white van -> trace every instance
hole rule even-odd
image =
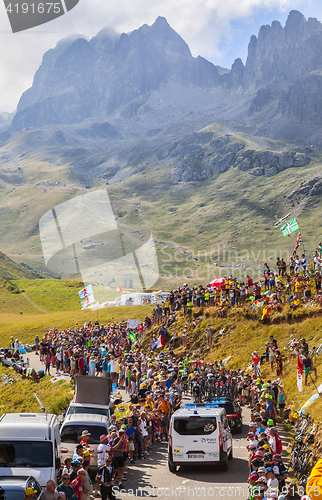
[[[88,441],[90,447],[94,450],[90,459],[90,468],[97,468],[97,448],[100,443],[100,436],[104,434],[108,435],[109,419],[104,415],[77,413],[66,416],[60,430],[62,446],[61,447],[61,458],[63,462],[67,456],[71,456],[74,454],[76,446],[80,443],[82,433],[85,429],[91,434]]]
[[[60,460],[61,448],[59,428],[56,415],[43,413],[14,413],[2,415],[0,419],[0,467],[1,475],[6,476],[33,476],[43,488],[50,479],[56,480],[56,476],[61,464]]]
[[[178,410],[172,415],[170,423],[168,451],[168,464],[170,472],[176,472],[177,466],[183,465],[206,464],[210,464],[219,465],[222,470],[228,470],[228,460],[233,457],[232,436],[225,410],[212,403],[208,404],[187,404]]]

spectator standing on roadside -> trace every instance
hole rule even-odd
[[[115,477],[115,471],[112,465],[112,459],[110,456],[106,456],[105,465],[100,467],[97,472],[96,479],[100,487],[101,497],[102,500],[107,500],[108,497],[111,500],[115,500],[115,496],[113,492],[113,488]]]
[[[46,488],[42,493],[40,499],[41,500],[57,500],[59,495],[58,491],[56,489],[56,485],[55,481],[51,480],[48,480],[46,484]]]
[[[70,479],[70,475],[68,471],[68,469],[63,469],[61,477],[61,482],[57,488],[57,492],[64,492],[66,497],[66,500],[77,500],[76,494],[75,493],[73,489],[70,485],[69,483]]]
[[[284,411],[287,398],[283,385],[281,385],[279,386],[280,390],[278,396],[278,404],[280,412],[280,415],[282,419],[283,422],[285,418],[285,414]]]

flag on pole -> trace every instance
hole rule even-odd
[[[158,348],[162,347],[161,338],[162,336],[160,335],[157,341],[153,342],[152,345],[152,349],[155,350],[153,349]]]
[[[136,342],[136,338],[134,333],[132,330],[128,335],[128,336],[130,339],[132,343],[135,343]]]
[[[301,233],[300,232],[296,242],[294,251],[293,252],[293,258],[295,258],[297,249],[299,245],[302,245]]]
[[[92,286],[90,283],[89,285],[80,291],[78,292],[80,299],[83,299],[92,294],[93,294]]]
[[[299,229],[299,227],[297,223],[296,218],[291,219],[293,220],[288,221],[285,225],[280,228],[281,231],[284,236],[287,236],[293,232]]]
[[[295,250],[297,250],[298,246],[301,245],[302,245],[301,233],[300,232],[295,245]]]
[[[118,286],[120,287],[117,287],[117,292],[119,292],[119,293],[123,291],[123,287],[122,286]]]
[[[302,392],[303,390],[303,370],[304,372],[303,365],[303,361],[298,354],[297,373],[297,384],[299,392]]]
[[[264,307],[263,310],[262,314],[261,319],[262,320],[266,319],[268,316],[269,312],[271,312],[271,308],[267,307]]]
[[[88,295],[81,303],[82,309],[86,308],[86,307],[94,302],[95,302],[94,295],[92,294],[90,295]]]

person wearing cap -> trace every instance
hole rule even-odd
[[[103,466],[105,463],[105,459],[108,454],[109,454],[110,448],[109,444],[108,443],[108,435],[104,434],[100,436],[100,443],[97,448],[97,463],[98,467]]]
[[[265,418],[274,420],[275,416],[273,401],[273,399],[271,395],[270,394],[266,394],[265,399],[266,405],[265,414]]]
[[[89,451],[93,451],[93,449],[90,449],[89,442],[88,444],[89,437],[92,435],[87,431],[89,430],[84,430],[81,435],[81,439],[80,443],[83,447],[88,449]]]
[[[32,490],[34,489],[30,487],[26,489],[24,493],[25,495],[25,499],[23,500],[34,500],[34,494],[38,493],[37,490]]]
[[[285,482],[288,476],[286,468],[283,462],[280,454],[274,454],[272,458],[274,462],[272,462],[274,470],[276,466],[276,474],[278,478],[279,482],[279,490],[282,491],[285,486]]]
[[[67,468],[62,469],[61,481],[59,485],[58,484],[57,491],[60,492],[64,492],[65,494],[66,500],[77,500],[77,497],[73,489],[69,484],[70,480],[70,476],[69,472]]]
[[[256,473],[252,473],[249,477],[248,480],[249,490],[250,494],[253,488],[256,484],[258,479],[258,477]]]
[[[278,480],[275,475],[272,467],[267,467],[265,473],[267,480],[267,484],[269,493],[277,493],[278,491],[278,486],[279,484]]]
[[[80,456],[81,460],[75,459],[75,460],[73,459],[71,463],[72,463],[73,470],[72,471],[70,474],[70,482],[74,480],[77,476],[77,473],[80,468],[81,468],[82,462],[83,459]]]
[[[84,448],[82,444],[80,444],[76,446],[72,460],[73,463],[76,460],[80,460],[81,462],[83,458],[83,454]]]

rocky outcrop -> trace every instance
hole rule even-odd
[[[176,158],[175,167],[172,174],[173,179],[177,181],[185,182],[193,180],[201,180],[209,178],[215,172],[224,172],[233,167],[255,176],[260,176],[271,177],[286,169],[296,167],[301,167],[307,165],[312,159],[304,153],[293,151],[285,151],[280,153],[271,151],[258,151],[247,149],[244,143],[236,141],[234,137],[228,134],[216,138],[201,147],[199,144],[188,143],[184,140],[176,144],[173,150],[168,151],[169,158]]]
[[[302,199],[303,197],[308,196],[321,196],[322,192],[322,174],[317,174],[310,179],[304,182],[297,188],[290,193],[287,197],[288,200],[294,200],[298,198]]]
[[[322,71],[315,71],[304,76],[298,80],[285,91],[279,101],[279,111],[289,118],[294,122],[316,124],[322,124],[322,95],[321,91],[322,87]]]

